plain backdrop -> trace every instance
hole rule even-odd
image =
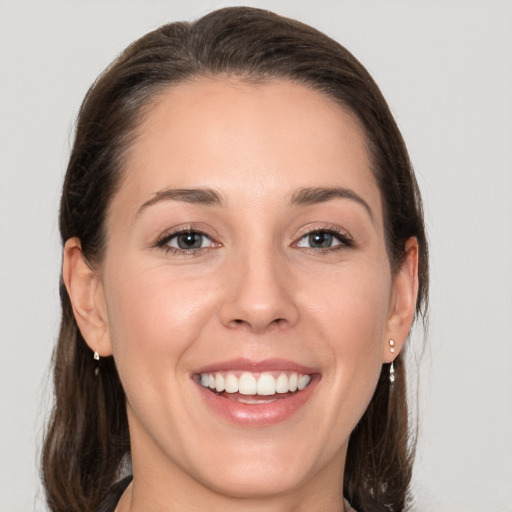
[[[432,268],[430,327],[426,348],[419,365],[419,410],[421,422],[414,485],[417,512],[512,512],[512,1],[382,1],[272,0],[246,2],[310,23],[347,46],[368,68],[381,87],[406,139],[423,193],[431,248]],[[59,191],[71,144],[74,119],[87,88],[104,67],[132,40],[168,21],[190,19],[233,2],[205,1],[10,1],[0,0],[0,491],[0,512],[44,511],[38,479],[37,462],[42,426],[49,404],[48,367],[59,324],[58,281],[60,258],[57,218]],[[422,331],[413,334],[413,359],[421,353]]]

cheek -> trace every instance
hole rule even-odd
[[[391,287],[391,278],[389,270],[381,265],[369,265],[358,267],[354,266],[339,272],[335,272],[324,276],[316,275],[316,284],[314,288],[305,284],[302,300],[305,309],[310,311],[325,327],[326,334],[330,332],[330,337],[339,341],[333,343],[333,347],[356,352],[374,349],[376,344],[380,344],[385,334],[389,310]]]
[[[387,330],[391,289],[391,276],[388,268],[378,265],[367,265],[359,270],[355,268],[334,274],[317,284],[324,284],[315,290],[325,289],[325,293],[304,293],[304,303],[309,305],[309,311],[317,331],[322,333],[321,339],[326,340],[323,349],[327,348],[328,358],[335,363],[329,366],[330,370],[326,376],[332,389],[336,391],[339,400],[343,401],[347,399],[346,393],[355,400],[353,406],[358,407],[370,399],[381,371],[382,361],[382,349]],[[318,344],[318,350],[323,348]]]
[[[118,268],[111,272],[111,277],[107,292],[109,327],[116,362],[121,372],[124,366],[146,367],[148,372],[162,366],[175,366],[179,358],[198,337],[202,329],[212,316],[213,293],[214,287],[207,287],[196,279],[176,279],[176,275],[163,268],[151,268],[143,270],[139,267],[131,272],[129,268]]]

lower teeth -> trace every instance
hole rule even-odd
[[[220,392],[214,390],[210,390],[218,396],[221,396],[227,399],[238,402],[246,404],[264,404],[269,403],[295,395],[298,392],[277,393],[274,395],[267,396],[261,395],[243,395],[239,393],[228,393],[224,391]]]
[[[237,398],[235,401],[245,404],[253,405],[256,404],[266,404],[279,400],[279,398],[269,399],[251,399],[253,400],[246,398]],[[229,398],[232,399],[233,401],[233,398]]]

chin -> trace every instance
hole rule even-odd
[[[206,451],[201,458],[200,474],[192,475],[205,486],[220,494],[234,498],[257,499],[279,497],[308,486],[328,463],[325,459],[326,454],[320,449],[320,453],[304,448],[312,448],[303,443],[305,435],[297,436],[288,434],[287,438],[277,435],[265,442],[246,433],[245,442],[233,440],[228,446],[218,444],[219,450]],[[338,465],[341,473],[343,462],[340,457],[335,457],[333,465]],[[194,465],[198,468],[197,458]]]
[[[300,471],[293,471],[280,461],[272,467],[253,464],[246,465],[243,467],[232,467],[225,472],[225,467],[207,476],[203,483],[218,493],[235,498],[254,499],[270,498],[288,494],[297,488],[301,487],[306,479],[306,475]]]

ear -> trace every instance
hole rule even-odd
[[[407,338],[413,322],[416,308],[416,303],[418,291],[418,269],[419,247],[416,237],[410,237],[405,244],[405,250],[406,256],[401,266],[396,273],[393,279],[392,291],[386,336],[383,349],[383,363],[391,363],[402,349]],[[389,340],[394,340],[394,354],[390,350]]]
[[[111,344],[108,326],[108,319],[103,287],[97,272],[90,266],[84,258],[81,248],[81,241],[75,237],[70,239],[65,243],[63,257],[63,280],[70,299],[77,324],[84,339],[93,352],[97,352],[101,356],[108,356],[112,354]]]

